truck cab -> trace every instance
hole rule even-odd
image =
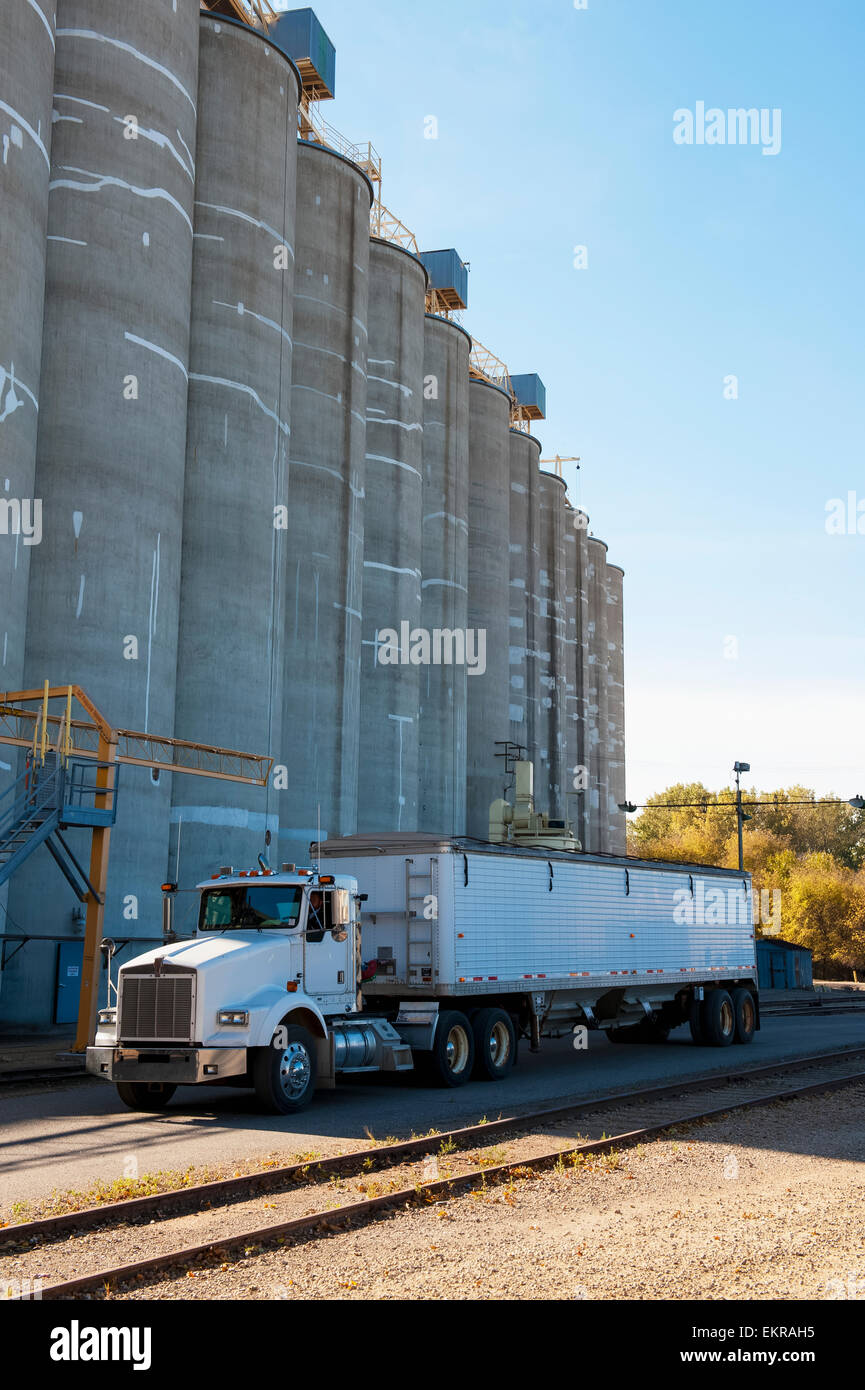
[[[411,1070],[411,1051],[385,1019],[356,1019],[361,1010],[359,896],[355,878],[291,868],[278,873],[270,869],[223,870],[201,885],[197,931],[192,939],[172,940],[120,967],[115,1006],[101,1012],[95,1045],[87,1050],[87,1070],[115,1083],[122,1101],[137,1110],[160,1110],[179,1084],[217,1083],[252,1086],[265,1107],[284,1114],[305,1107],[316,1088],[332,1087],[337,1071]]]

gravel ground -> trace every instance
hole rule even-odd
[[[686,1127],[667,1139],[616,1155],[389,1216],[364,1227],[198,1268],[138,1289],[114,1294],[119,1299],[553,1299],[817,1299],[865,1296],[865,1167],[865,1086],[780,1104]],[[151,1251],[154,1227],[117,1235]],[[618,1129],[606,1116],[607,1133]]]
[[[315,1212],[324,1212],[372,1196],[414,1189],[417,1184],[451,1177],[506,1162],[528,1164],[538,1155],[571,1147],[585,1140],[626,1133],[639,1127],[669,1121],[688,1113],[731,1104],[734,1100],[841,1074],[838,1067],[810,1068],[792,1077],[772,1077],[742,1086],[706,1089],[693,1095],[638,1102],[566,1120],[526,1133],[491,1135],[486,1145],[454,1150],[449,1140],[442,1153],[346,1178],[333,1178],[175,1216],[114,1228],[108,1227],[22,1249],[15,1245],[15,1225],[0,1233],[0,1282],[40,1278],[48,1285],[69,1278],[237,1234]],[[598,1172],[606,1172],[611,1164],[597,1159]],[[624,1161],[632,1163],[631,1151],[626,1151]],[[476,1205],[480,1198],[467,1199]]]

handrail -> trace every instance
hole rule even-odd
[[[33,819],[50,804],[54,810],[59,810],[62,801],[64,769],[58,762],[47,775],[39,776],[39,769],[32,765],[24,771],[0,798],[4,799],[23,785],[26,789],[17,796],[0,816],[0,851],[12,831]]]

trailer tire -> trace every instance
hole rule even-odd
[[[493,1081],[505,1079],[514,1066],[516,1058],[516,1034],[512,1020],[503,1009],[491,1007],[479,1011],[472,1019],[475,1051],[474,1076],[479,1079]]]
[[[129,1108],[134,1111],[154,1113],[163,1110],[168,1104],[177,1088],[174,1084],[133,1082],[116,1082],[116,1089],[120,1100]]]
[[[750,990],[744,987],[740,987],[733,990],[731,996],[735,1014],[735,1042],[739,1044],[747,1044],[752,1042],[756,1028],[757,1013],[754,998]]]
[[[702,1020],[706,1043],[711,1046],[724,1047],[731,1045],[736,1037],[736,1014],[732,998],[726,989],[712,989],[705,998],[702,1009]]]
[[[251,1069],[256,1097],[269,1112],[284,1114],[296,1113],[309,1105],[315,1093],[317,1074],[317,1049],[312,1035],[302,1026],[295,1024],[282,1024],[280,1028],[282,1045],[257,1048]]]
[[[458,1087],[467,1083],[471,1077],[475,1058],[475,1044],[473,1030],[465,1015],[457,1011],[445,1011],[439,1015],[432,1049],[428,1056],[428,1068],[436,1084],[450,1088]]]

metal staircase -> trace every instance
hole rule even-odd
[[[0,798],[0,887],[44,842],[81,900],[85,902],[89,886],[88,877],[60,832],[68,827],[90,827],[112,825],[116,818],[116,786],[106,798],[107,806],[93,804],[100,792],[95,776],[102,764],[77,762],[47,749],[41,757],[28,756],[25,770]]]

